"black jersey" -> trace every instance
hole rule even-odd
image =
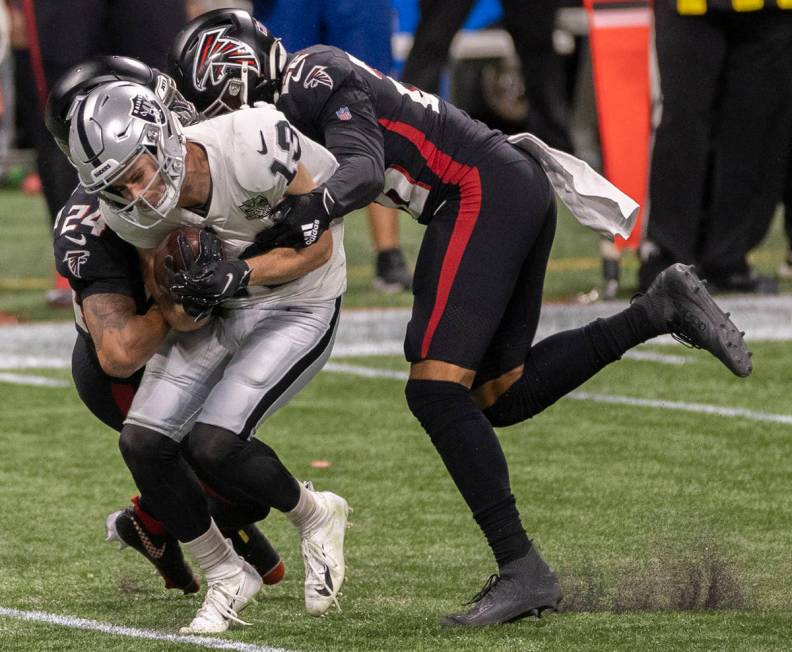
[[[461,110],[432,95],[396,81],[341,50],[330,46],[317,45],[295,53],[287,65],[277,106],[302,133],[326,146],[338,159],[340,166],[326,185],[336,201],[336,213],[340,215],[374,201],[406,210],[423,223],[427,223],[436,209],[453,193],[466,173],[507,139],[504,135],[471,118]]]
[[[54,227],[54,255],[58,272],[68,280],[75,296],[75,317],[79,332],[88,336],[81,309],[83,300],[93,294],[106,293],[127,295],[135,300],[138,314],[145,314],[150,304],[146,294],[137,252],[133,246],[125,242],[106,226],[101,214],[97,196],[88,194],[79,185],[58,214]]]

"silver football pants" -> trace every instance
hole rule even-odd
[[[321,370],[331,353],[337,328],[340,299],[316,304],[292,305],[287,307],[253,306],[226,311],[222,317],[215,317],[203,328],[191,333],[171,332],[160,349],[149,362],[125,422],[154,430],[180,442],[197,421],[224,428],[246,438],[252,435],[261,422],[285,404]]]

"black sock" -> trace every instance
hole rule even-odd
[[[220,529],[237,529],[265,519],[268,515],[270,510],[269,506],[236,501],[229,501],[215,493],[206,496],[210,514]]]
[[[486,537],[499,566],[526,554],[531,547],[522,525],[510,487],[507,463],[499,442],[490,424],[473,402],[468,389],[458,383],[426,380],[409,380],[405,391],[410,408],[426,430],[452,478]]]
[[[539,413],[592,377],[605,366],[619,359],[626,351],[658,334],[647,317],[646,311],[643,306],[634,304],[623,311],[605,319],[598,319],[581,328],[562,332],[549,337],[532,347],[526,360],[523,376],[519,379],[490,406],[484,412],[492,425],[500,427],[514,425]]]

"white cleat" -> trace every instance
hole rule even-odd
[[[249,563],[243,561],[243,568],[235,575],[229,578],[209,583],[204,602],[189,626],[180,628],[180,634],[209,634],[225,632],[232,622],[243,625],[251,624],[240,619],[238,615],[250,602],[263,585],[260,575]]]
[[[348,502],[343,498],[330,492],[315,492],[316,501],[325,508],[325,514],[321,521],[309,530],[302,533],[302,549],[305,571],[305,605],[308,613],[315,616],[321,616],[334,604],[340,609],[337,598],[345,576],[344,540],[349,510]]]

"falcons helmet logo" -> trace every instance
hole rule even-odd
[[[81,278],[81,266],[86,263],[90,255],[90,252],[86,250],[69,250],[65,255],[63,260],[68,266],[72,274],[77,278]]]
[[[246,63],[250,70],[260,75],[261,71],[258,59],[252,47],[245,43],[236,39],[224,36],[229,26],[224,26],[205,31],[201,35],[198,43],[193,72],[193,84],[198,91],[206,91],[207,83],[216,86],[224,80],[230,68],[242,68]]]

